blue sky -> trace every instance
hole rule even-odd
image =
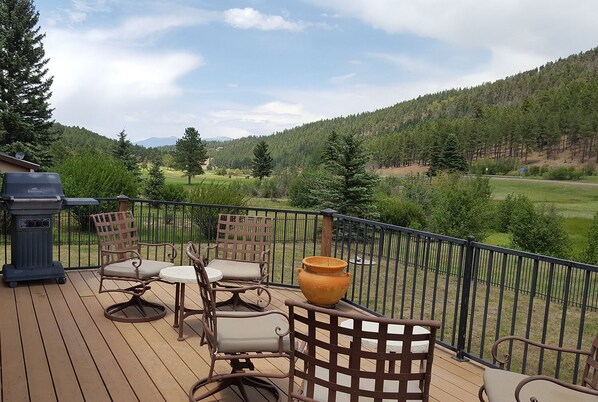
[[[63,124],[81,126],[113,139],[123,128],[132,142],[151,137],[182,136],[186,127],[196,127],[203,138],[222,136],[237,138],[249,135],[266,135],[315,120],[371,111],[422,95],[456,87],[468,87],[495,80],[598,46],[598,0],[450,0],[245,0],[36,0],[50,71],[54,78],[52,101],[55,120]]]

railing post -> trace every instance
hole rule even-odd
[[[460,300],[460,313],[457,340],[457,349],[456,360],[461,361],[468,361],[464,353],[466,340],[467,324],[469,310],[470,292],[472,279],[473,263],[473,243],[476,239],[472,236],[468,236],[465,248],[465,263],[462,282],[462,292]]]
[[[332,243],[333,223],[333,214],[338,212],[332,209],[328,208],[319,212],[323,215],[322,229],[321,242],[321,256],[331,256]]]
[[[127,211],[128,207],[129,197],[128,197],[125,195],[122,194],[117,197],[119,205],[119,212],[123,212]]]

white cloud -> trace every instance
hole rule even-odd
[[[349,73],[347,74],[335,76],[330,79],[330,82],[333,84],[340,84],[350,80],[357,75],[354,73]]]
[[[243,9],[237,8],[224,11],[224,21],[228,24],[236,28],[243,29],[255,29],[267,31],[274,30],[279,30],[300,31],[305,27],[301,23],[288,21],[281,16],[263,14],[256,10],[251,8],[245,8]]]

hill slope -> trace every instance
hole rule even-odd
[[[376,166],[389,167],[428,163],[431,150],[435,143],[441,148],[448,133],[457,134],[462,150],[470,161],[483,157],[501,158],[512,157],[525,160],[531,152],[540,152],[552,159],[564,151],[583,162],[590,160],[598,162],[598,47],[589,51],[547,64],[529,71],[471,88],[449,90],[423,96],[375,111],[314,122],[265,137],[248,137],[220,144],[217,152],[212,149],[213,164],[220,167],[245,168],[250,166],[253,148],[258,140],[265,139],[277,166],[305,166],[317,159],[325,139],[333,130],[339,133],[352,132],[364,138],[372,153]]]

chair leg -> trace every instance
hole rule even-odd
[[[207,377],[199,380],[192,386],[188,394],[190,402],[194,402],[199,401],[215,394],[229,387],[234,386],[238,388],[241,395],[241,399],[247,402],[252,402],[249,398],[246,390],[246,386],[265,389],[274,395],[277,401],[281,400],[278,388],[270,381],[266,379],[253,376],[244,376],[240,375],[245,367],[253,370],[253,364],[249,359],[244,362],[236,361],[231,362],[232,366],[232,372],[228,375],[215,375],[211,379]],[[199,389],[206,386],[211,383],[216,383],[215,387],[196,397],[195,394]]]
[[[486,386],[482,385],[479,390],[478,393],[479,401],[481,402],[485,402],[485,398],[484,400],[483,395],[485,392],[485,387]]]
[[[255,388],[262,388],[272,393],[277,401],[281,398],[277,387],[269,381],[261,378],[249,377],[234,377],[214,381],[207,378],[199,379],[191,388],[189,392],[189,401],[192,402],[200,401],[206,398],[224,390],[229,387],[233,386],[237,386],[241,395],[241,398],[246,402],[252,402],[248,395],[245,387],[248,386]],[[209,384],[214,382],[218,384],[215,387],[196,397],[195,394],[199,389],[208,385]]]
[[[105,317],[111,320],[121,322],[128,322],[132,323],[153,321],[163,317],[166,315],[166,307],[160,304],[147,301],[135,294],[128,302],[117,303],[106,308],[104,312]]]

